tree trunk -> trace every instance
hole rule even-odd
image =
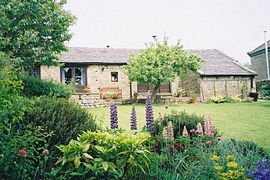
[[[152,91],[151,98],[153,104],[156,97],[156,95],[160,86],[160,83],[159,83],[157,84],[156,84]]]

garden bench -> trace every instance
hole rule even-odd
[[[100,98],[103,99],[122,99],[122,90],[118,87],[103,87],[101,88],[100,89]]]

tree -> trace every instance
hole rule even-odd
[[[33,66],[41,64],[48,65],[57,65],[59,61],[60,53],[67,49],[64,43],[70,39],[71,35],[68,31],[70,26],[71,26],[76,18],[63,8],[66,1],[64,0],[55,1],[57,0],[0,0],[0,50],[8,54],[17,66],[24,70],[31,70]]]
[[[164,38],[164,41],[160,43],[155,38],[154,42],[147,44],[147,48],[142,50],[138,55],[132,55],[129,59],[128,64],[124,67],[128,75],[130,81],[136,81],[139,83],[148,83],[154,86],[151,96],[153,102],[161,83],[167,83],[171,82],[175,80],[177,76],[182,77],[190,71],[197,71],[201,62],[201,58],[197,57],[198,56],[188,54],[183,48],[183,47],[179,42],[175,45],[169,46],[168,43],[167,38]]]

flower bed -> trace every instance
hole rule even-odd
[[[111,104],[111,125],[114,129],[95,133],[86,132],[80,136],[77,141],[71,141],[69,145],[59,147],[63,154],[59,161],[58,165],[53,174],[56,178],[65,178],[69,179],[78,178],[86,179],[92,177],[99,178],[122,179],[206,179],[240,179],[268,177],[269,165],[269,156],[258,146],[255,143],[230,139],[224,140],[219,132],[215,129],[212,117],[199,117],[194,114],[190,115],[184,112],[173,112],[164,116],[160,115],[153,123],[153,112],[151,100],[147,98],[146,107],[146,125],[143,132],[139,132],[136,127],[136,113],[135,106],[132,108],[130,121],[132,130],[128,131],[119,130],[118,125],[117,108],[115,104]]]

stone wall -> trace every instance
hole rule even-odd
[[[200,82],[202,98],[205,100],[212,97],[220,95],[223,96],[234,96],[242,94],[242,92],[246,92],[248,93],[252,91],[251,86],[251,82],[252,77],[242,76],[226,76],[224,77],[201,77],[201,82]],[[253,82],[253,86],[255,89],[255,85]]]
[[[41,65],[40,70],[40,75],[41,79],[52,80],[58,82],[60,82],[60,67],[58,66],[51,66]]]
[[[119,104],[122,102],[118,101],[118,102],[113,100],[109,101],[108,101],[101,99],[100,100],[100,95],[96,93],[97,94],[93,93],[88,94],[76,93],[78,94],[74,94],[70,97],[70,101],[71,100],[78,104],[83,108],[89,108],[104,107],[109,106],[112,101]]]
[[[253,70],[258,73],[258,76],[256,76],[256,81],[259,81],[267,79],[267,75],[266,62],[266,58],[265,53],[264,53],[251,57],[251,66],[252,70]],[[270,51],[269,53],[269,58],[268,58],[269,60],[270,61]],[[269,65],[270,65],[270,63],[269,61]],[[269,68],[270,70],[270,67]]]

